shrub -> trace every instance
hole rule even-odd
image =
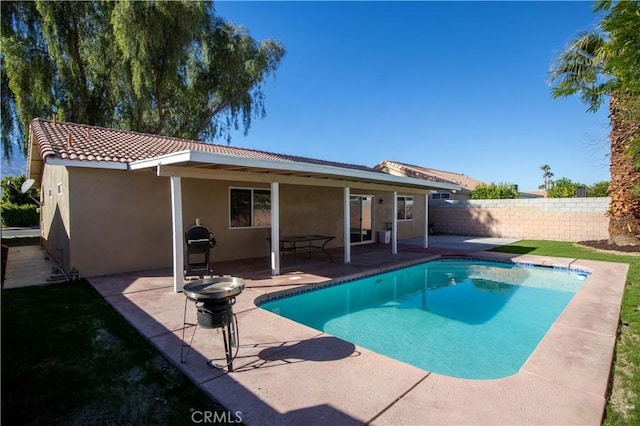
[[[2,203],[0,206],[0,212],[3,226],[16,227],[37,226],[39,223],[39,217],[38,206],[31,204],[18,205],[11,203]]]
[[[504,183],[491,183],[490,185],[484,184],[478,185],[472,192],[470,197],[475,200],[482,199],[515,199],[519,198],[519,194],[514,184]]]

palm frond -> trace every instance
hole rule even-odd
[[[550,71],[549,84],[553,85],[551,92],[553,98],[565,97],[579,93],[582,101],[587,105],[589,111],[594,111],[599,108],[608,92],[610,76],[606,73],[605,66],[610,55],[605,47],[609,41],[602,35],[596,31],[590,32],[581,32],[569,43],[565,49],[552,64]]]

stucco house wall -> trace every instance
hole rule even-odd
[[[45,249],[60,262],[68,273],[74,267],[81,276],[94,276],[147,269],[168,268],[172,266],[172,228],[170,180],[148,171],[131,171],[45,165],[43,174],[42,191],[44,199],[41,230]],[[232,228],[229,222],[229,206],[230,188],[256,188],[270,189],[269,184],[208,179],[183,178],[181,182],[182,192],[183,229],[200,220],[214,235],[218,245],[212,250],[213,262],[247,258],[264,257],[267,265],[269,260],[268,227]],[[319,234],[335,236],[327,248],[344,246],[344,223],[343,188],[284,184],[280,188],[280,235]],[[392,192],[354,190],[353,194],[374,195],[373,214],[374,242],[378,241],[377,231],[386,230],[392,214]],[[424,196],[414,195],[414,220],[398,222],[399,239],[422,236],[424,220]]]
[[[72,257],[71,267],[77,269],[81,276],[90,276],[137,270],[165,267],[171,265],[172,254],[170,193],[168,178],[161,178],[149,173],[133,173],[125,171],[68,167],[70,191],[70,253]]]
[[[45,168],[41,185],[40,228],[42,245],[49,254],[55,258],[66,271],[70,270],[70,228],[69,175],[66,167],[60,166],[50,166]]]

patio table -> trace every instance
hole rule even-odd
[[[333,262],[332,256],[326,249],[327,243],[336,238],[333,236],[309,234],[307,235],[296,235],[280,237],[280,249],[283,255],[287,252],[293,253],[295,261],[297,251],[306,251],[310,252],[314,250],[319,250],[325,253],[331,262]],[[266,238],[270,242],[272,238]]]

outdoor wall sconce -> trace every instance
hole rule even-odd
[[[384,204],[384,199],[380,198],[379,200],[379,204],[382,205]]]

